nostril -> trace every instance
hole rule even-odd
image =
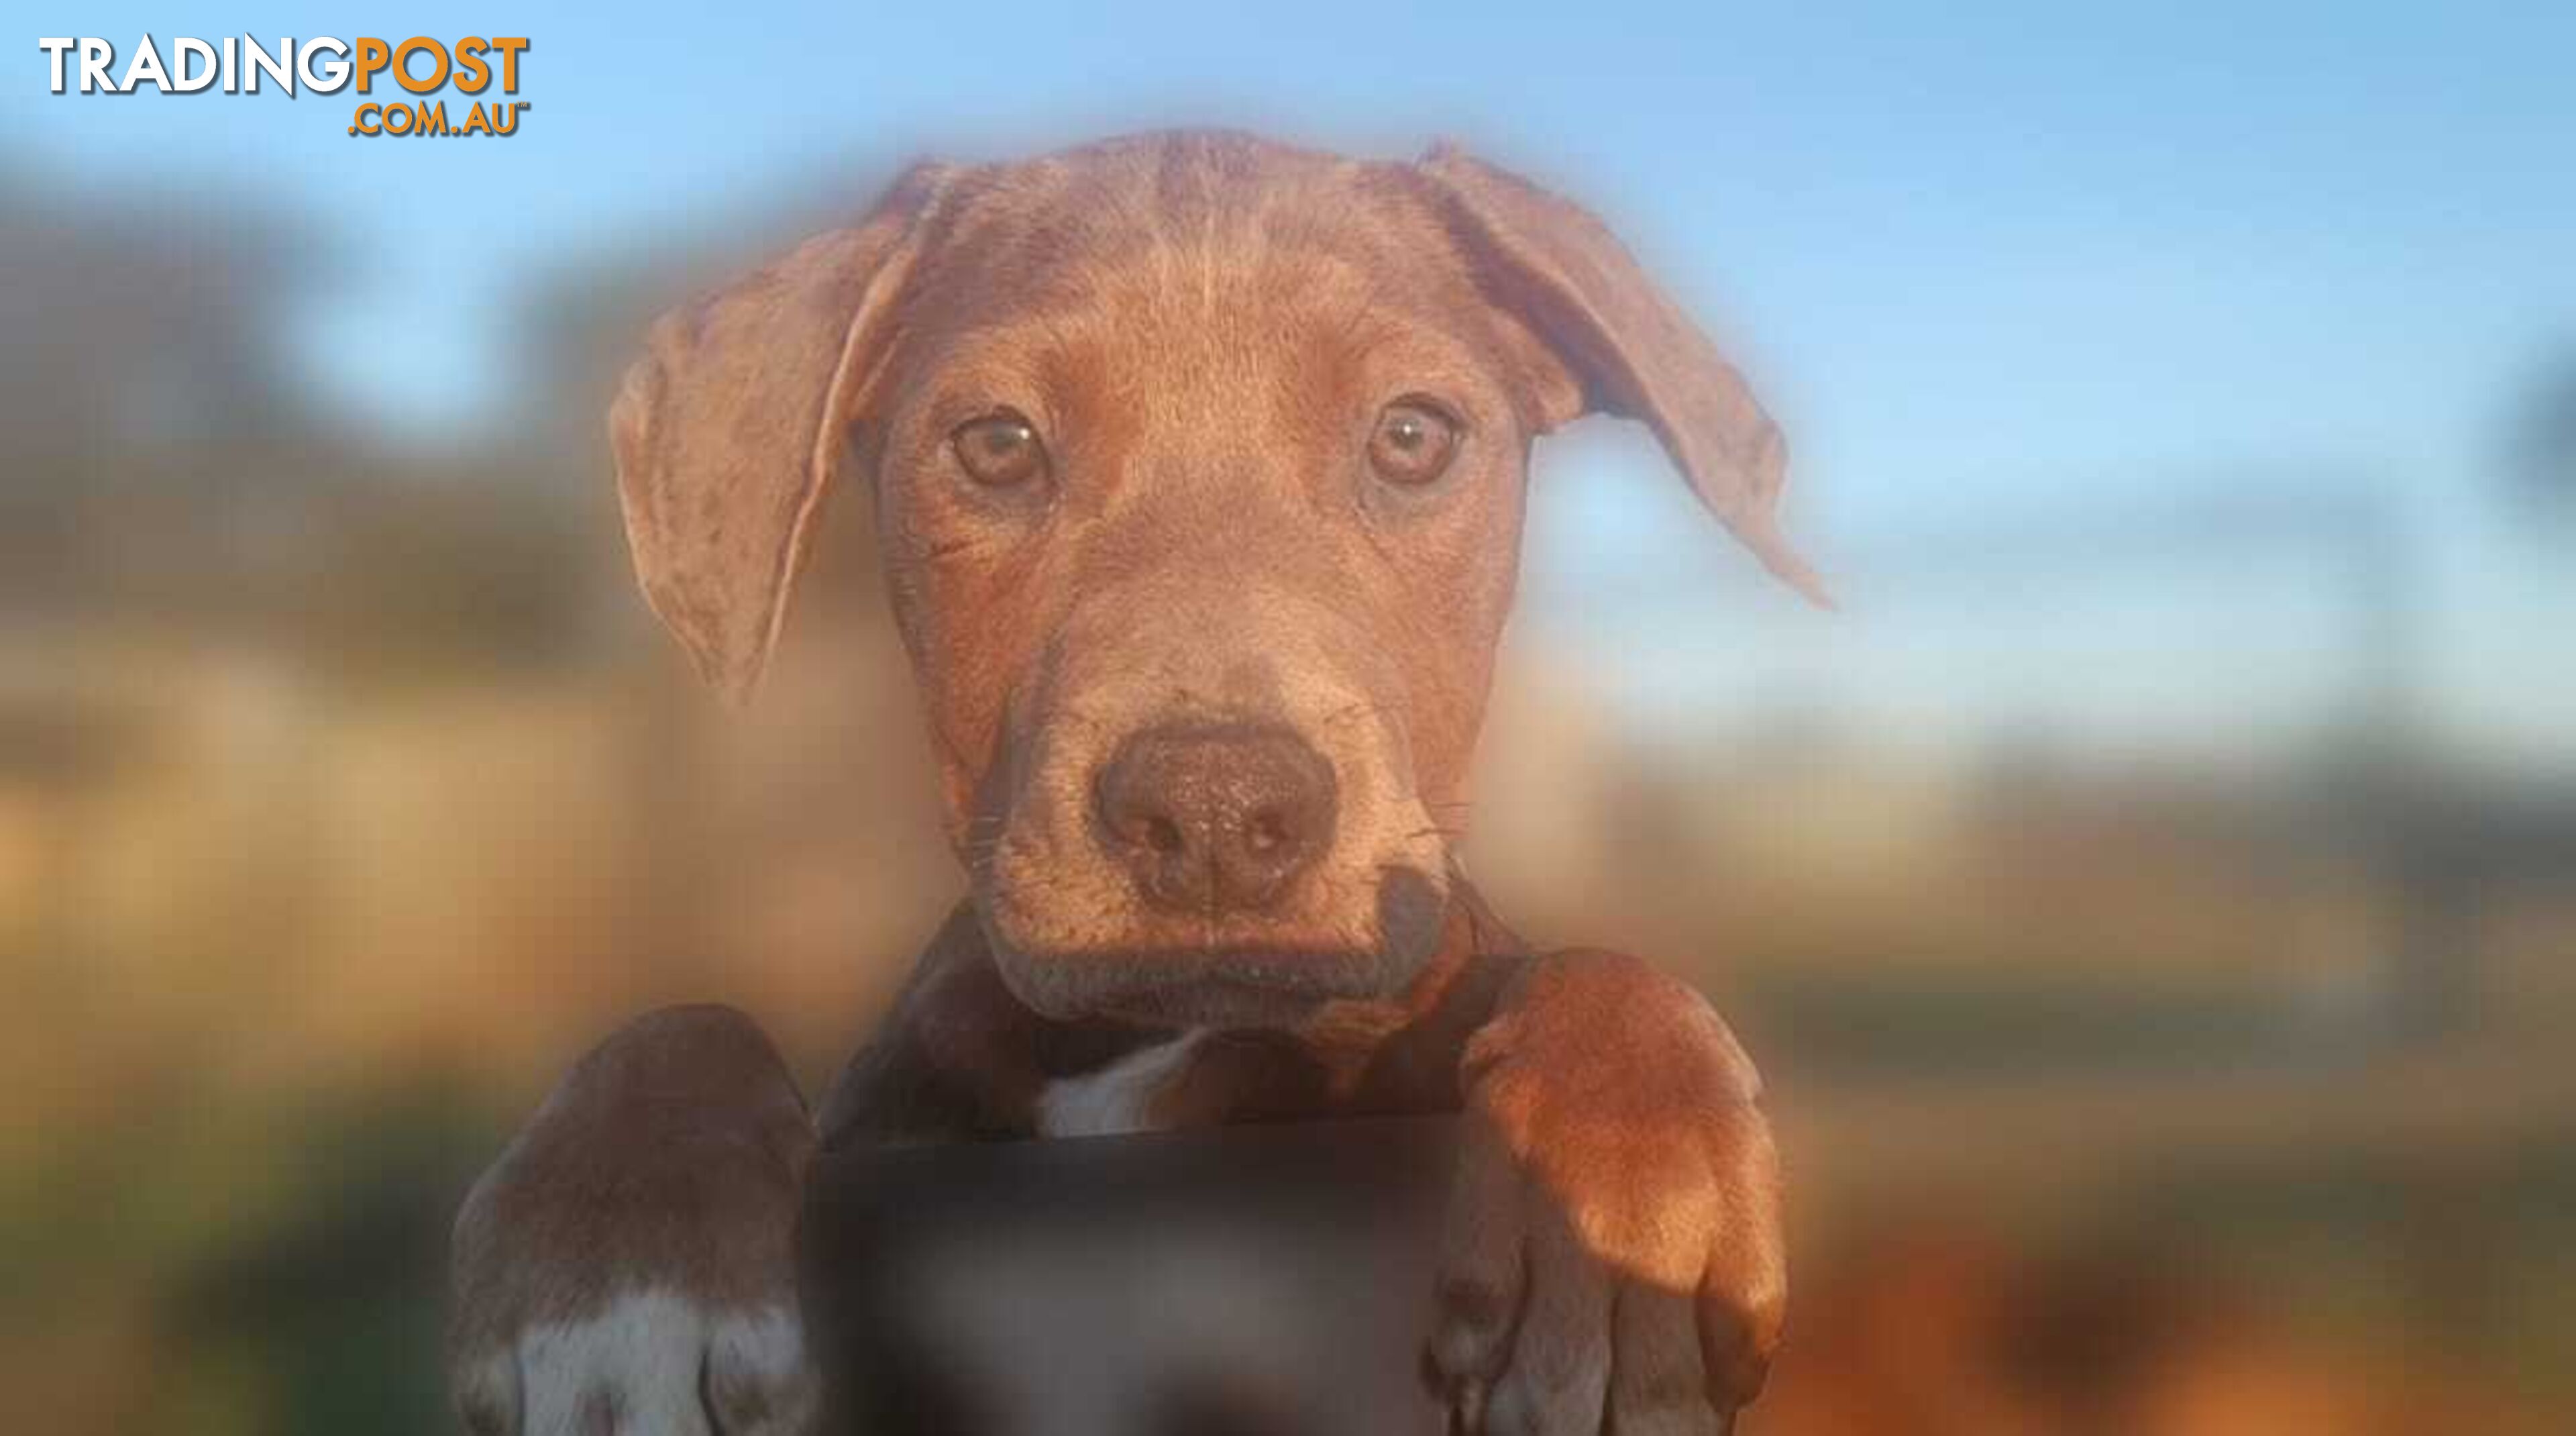
[[[1244,823],[1244,840],[1250,852],[1266,855],[1286,845],[1291,839],[1289,820],[1279,809],[1265,808],[1250,815]]]
[[[1180,827],[1168,817],[1157,815],[1146,819],[1143,826],[1143,843],[1156,853],[1167,856],[1178,853],[1185,843]]]

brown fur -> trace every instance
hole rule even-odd
[[[1635,960],[1595,953],[1529,958],[1452,870],[1471,757],[1515,576],[1530,442],[1587,411],[1647,421],[1698,494],[1771,571],[1822,600],[1813,576],[1778,536],[1783,444],[1735,372],[1594,219],[1515,178],[1444,147],[1416,165],[1350,161],[1230,134],[1180,133],[1124,139],[1021,164],[911,170],[865,218],[658,325],[612,419],[622,494],[643,587],[710,679],[739,695],[758,679],[819,507],[844,470],[867,481],[972,895],[934,941],[885,1031],[853,1062],[824,1108],[827,1142],[1030,1135],[1046,1087],[1187,1026],[1215,1029],[1152,1106],[1166,1126],[1355,1112],[1468,1110],[1475,1118],[1432,1366],[1465,1419],[1548,1431],[1714,1422],[1760,1384],[1782,1304],[1774,1167],[1749,1065],[1699,997]],[[1257,723],[1292,733],[1330,765],[1337,813],[1321,857],[1268,905],[1178,911],[1143,900],[1093,812],[1095,776],[1125,736],[1172,723]],[[1363,454],[1383,407],[1423,395],[1461,425],[1449,471],[1419,488],[1382,483]],[[1000,408],[1025,416],[1047,452],[1043,481],[994,489],[962,472],[951,434]],[[507,1180],[465,1226],[551,1270],[540,1236],[589,1253],[540,1179]],[[633,1125],[554,1133],[544,1114],[522,1145],[566,1150],[565,1165],[626,1163]],[[467,1291],[475,1321],[506,1328],[524,1303]],[[700,1201],[717,1176],[671,1180]]]

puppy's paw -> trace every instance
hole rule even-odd
[[[1467,1134],[1451,1205],[1436,1324],[1425,1361],[1460,1430],[1514,1436],[1723,1432],[1761,1387],[1781,1326],[1786,1290],[1776,1154],[1756,1101],[1759,1079],[1724,1027],[1698,995],[1627,957],[1576,953],[1544,961],[1469,1051]]]
[[[531,1323],[474,1353],[459,1353],[450,1371],[452,1396],[468,1431],[478,1436],[702,1436],[803,1436],[810,1428],[816,1400],[792,1304],[711,1305],[669,1289],[639,1286],[562,1320]]]
[[[449,1354],[450,1391],[467,1429],[479,1436],[801,1436],[813,1423],[817,1387],[800,1332],[792,1265],[793,1227],[813,1134],[800,1097],[766,1040],[741,1014],[713,1007],[655,1012],[619,1032],[580,1062],[469,1196],[455,1227]]]

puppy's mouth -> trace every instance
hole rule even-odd
[[[1053,1018],[1108,1017],[1156,1027],[1274,1027],[1294,1025],[1328,1002],[1385,998],[1407,989],[1435,956],[1444,928],[1448,897],[1445,881],[1434,872],[1398,865],[1380,873],[1370,932],[1346,934],[1288,929],[1266,935],[1229,924],[1201,924],[1195,933],[1148,919],[1124,934],[1103,931],[1079,944],[1048,943],[1017,897],[978,880],[976,904],[1005,983],[1032,1009]]]
[[[1048,1017],[1112,1016],[1159,1025],[1262,1026],[1294,1022],[1329,1002],[1386,997],[1405,989],[1429,961],[1446,925],[1449,859],[1446,837],[1419,798],[1399,706],[1363,698],[1366,686],[1312,677],[1330,666],[1308,662],[1305,682],[1186,685],[1166,670],[1178,660],[1160,648],[1131,661],[1142,679],[1118,671],[1077,674],[1014,705],[1022,723],[977,795],[988,843],[968,848],[977,906],[1002,976],[1022,1002]]]

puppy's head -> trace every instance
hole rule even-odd
[[[1436,945],[1468,764],[1515,575],[1529,441],[1588,411],[1645,419],[1702,497],[1775,574],[1817,591],[1774,527],[1783,446],[1736,374],[1596,220],[1515,178],[1445,148],[1414,165],[1352,162],[1224,134],[1130,138],[1018,165],[910,170],[861,221],[660,322],[611,416],[629,533],[646,592],[713,682],[747,692],[774,640],[817,508],[843,467],[870,479],[892,590],[939,747],[950,827],[1008,982],[1034,1008],[1164,1021],[1283,1022],[1321,1000],[1399,990]]]

